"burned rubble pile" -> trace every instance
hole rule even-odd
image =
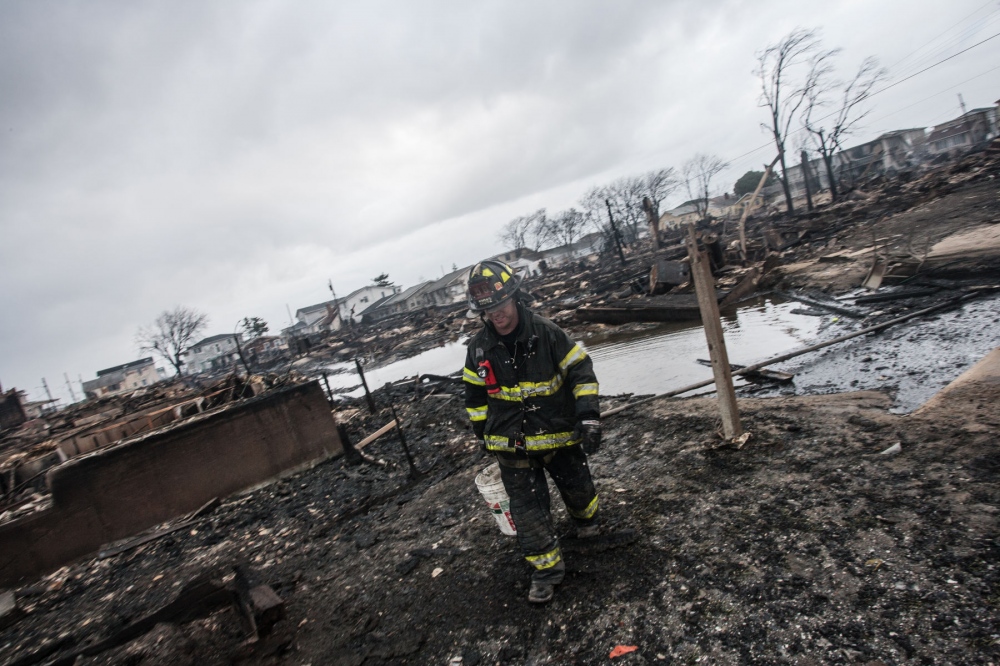
[[[741,450],[717,448],[715,401],[706,398],[661,403],[606,420],[607,445],[592,461],[609,535],[634,531],[637,541],[565,542],[570,575],[549,607],[528,608],[526,571],[513,539],[502,535],[474,489],[473,477],[487,462],[472,443],[457,407],[458,386],[410,386],[375,390],[376,414],[360,399],[337,409],[355,443],[398,414],[413,466],[393,430],[362,447],[360,463],[341,457],[246,494],[228,497],[177,530],[164,526],[131,548],[112,548],[12,591],[19,612],[0,633],[6,663],[149,664],[186,663],[477,664],[602,662],[617,645],[638,646],[622,663],[758,663],[784,661],[791,663],[985,663],[1000,656],[993,599],[1000,589],[997,542],[996,416],[972,405],[996,399],[996,392],[962,396],[970,411],[956,419],[930,414],[908,419],[885,414],[886,398],[878,392],[741,402],[745,423],[755,437]],[[254,606],[246,591],[254,588],[271,602]],[[568,529],[568,518],[557,509],[557,520]]]
[[[569,575],[548,607],[527,606],[527,572],[513,538],[502,535],[475,487],[474,478],[489,461],[473,440],[463,409],[462,384],[453,377],[417,377],[376,388],[359,398],[332,395],[316,386],[302,414],[322,411],[342,449],[239,492],[225,493],[164,523],[117,540],[44,575],[22,579],[0,595],[0,664],[427,664],[604,663],[619,646],[615,663],[997,663],[1000,653],[996,600],[1000,591],[996,433],[1000,359],[995,352],[938,399],[910,415],[891,414],[892,397],[879,390],[756,398],[754,386],[741,388],[739,409],[750,438],[740,449],[720,441],[718,407],[713,397],[642,401],[640,396],[601,396],[605,418],[605,447],[592,459],[605,530],[596,541],[563,540]],[[796,216],[755,216],[747,220],[745,258],[732,224],[699,224],[698,233],[712,253],[719,301],[726,305],[768,290],[799,302],[803,310],[857,331],[912,315],[904,334],[866,337],[892,358],[905,358],[923,333],[942,345],[963,320],[921,316],[922,311],[951,312],[972,301],[995,302],[1000,273],[999,150],[993,149],[920,174],[866,184],[836,203]],[[120,425],[179,407],[177,427],[214,409],[233,409],[282,389],[305,390],[307,375],[331,360],[394,359],[461,338],[479,325],[460,308],[440,316],[407,315],[369,327],[344,328],[297,360],[291,373],[194,386],[174,383],[5,432],[1,442],[6,520],[21,518],[45,503],[46,467],[33,472],[25,464],[49,456],[52,466],[92,434],[117,423],[122,437],[144,434]],[[611,326],[584,311],[616,308],[625,326],[640,326],[644,316],[676,316],[691,287],[683,268],[686,236],[679,232],[662,237],[661,248],[629,247],[624,258],[552,270],[528,284],[534,306],[582,338]],[[568,533],[569,520],[555,499],[557,524]],[[215,471],[192,466],[192,475],[211,479]]]

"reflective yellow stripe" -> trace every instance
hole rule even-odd
[[[590,519],[596,514],[598,507],[598,498],[595,494],[594,498],[582,512],[576,512],[570,509],[569,511],[572,516],[581,519]]]
[[[558,392],[562,386],[564,381],[563,377],[555,374],[551,380],[539,382],[520,382],[518,386],[509,387],[501,385],[499,393],[493,393],[490,397],[497,399],[516,402],[521,401],[525,398],[551,396]],[[594,384],[595,390],[596,395],[596,384]]]
[[[471,384],[479,386],[485,386],[485,380],[479,377],[477,373],[467,367],[463,368],[463,380]]]
[[[574,442],[572,432],[561,432],[548,434],[532,435],[525,437],[525,446],[527,450],[532,451],[546,450],[558,448],[569,445]],[[487,448],[491,450],[502,450],[509,451],[514,449],[510,446],[508,437],[499,435],[486,435],[485,440],[487,444]]]
[[[564,374],[570,366],[581,361],[587,357],[587,353],[578,344],[574,344],[573,348],[569,352],[559,364],[560,369]]]
[[[549,396],[555,394],[562,386],[564,380],[561,375],[554,375],[550,380],[542,382],[521,382],[519,385],[523,397],[542,396]]]
[[[544,570],[553,567],[561,561],[560,549],[557,546],[555,549],[545,554],[533,556],[526,556],[527,561],[538,570]]]
[[[494,275],[494,274],[489,268],[485,267],[484,266],[481,270],[481,275],[485,277],[490,277]]]
[[[483,407],[471,408],[466,408],[468,414],[471,421],[483,421],[487,419],[488,406],[481,406]]]
[[[499,386],[499,392],[489,394],[489,397],[497,399],[516,402],[520,402],[522,399],[519,385],[516,387],[511,387]]]
[[[576,399],[582,396],[593,395],[598,395],[598,383],[584,383],[576,386],[573,390],[573,394]]]

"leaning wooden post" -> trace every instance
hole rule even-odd
[[[355,357],[356,368],[364,389],[369,409],[372,414],[374,414],[378,411],[373,398],[371,394],[364,374],[359,359]]]
[[[739,229],[741,256],[744,261],[747,259],[747,248],[745,228],[745,223],[750,210],[751,210],[760,192],[771,173],[780,156],[779,154],[765,169],[765,171],[753,193],[750,200],[745,206],[739,224]]]
[[[687,241],[693,279],[707,341],[720,407],[725,438],[731,440],[743,434],[738,411],[732,376],[725,344],[714,283],[706,254],[698,249],[694,225],[689,224]]]

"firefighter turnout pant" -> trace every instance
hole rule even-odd
[[[579,445],[559,449],[543,457],[516,458],[498,454],[502,481],[510,500],[510,512],[514,522],[521,551],[534,570],[532,580],[556,584],[561,582],[565,574],[565,567],[550,512],[550,498],[545,472],[549,474],[558,489],[570,516],[579,529],[594,524],[598,519],[598,499],[584,452]]]

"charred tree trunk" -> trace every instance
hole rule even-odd
[[[806,151],[802,150],[800,154],[801,163],[801,167],[807,203],[807,210],[812,211],[814,207],[811,193],[810,174],[808,164],[808,157]]]
[[[659,222],[658,206],[647,197],[644,197],[642,203],[643,210],[646,215],[649,228],[650,236],[652,240],[652,247],[654,251],[658,250],[662,247],[659,237],[659,231],[658,220]]]
[[[782,147],[779,151],[779,159],[781,166],[781,181],[786,201],[787,211],[789,213],[794,213],[794,207],[790,189],[788,182],[787,171],[784,149]]]

